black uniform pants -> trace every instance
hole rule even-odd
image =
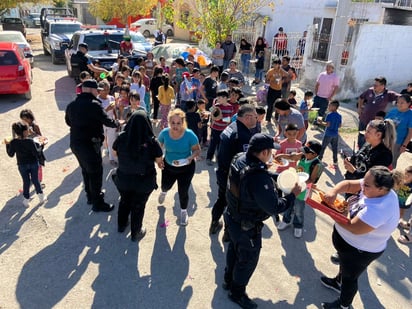
[[[260,229],[253,228],[247,231],[242,230],[240,223],[234,221],[228,213],[225,213],[224,216],[226,227],[230,237],[230,241],[228,247],[226,259],[226,265],[224,278],[230,287],[232,295],[236,298],[240,297],[245,293],[247,284],[256,268],[259,258],[262,240]]]
[[[218,221],[221,217],[227,204],[226,198],[226,194],[227,184],[228,174],[227,172],[222,170],[223,169],[219,169],[216,171],[216,175],[218,187],[218,196],[217,200],[213,206],[212,211],[212,221]]]
[[[332,236],[333,244],[338,253],[340,261],[340,267],[337,279],[341,281],[341,288],[340,301],[342,306],[350,306],[358,290],[358,278],[366,269],[370,263],[381,256],[383,252],[374,253],[370,252],[362,251],[352,246],[345,241],[334,228]]]
[[[82,174],[86,193],[88,197],[91,201],[93,205],[98,205],[103,202],[103,197],[101,193],[103,172],[101,151],[91,142],[89,143],[81,143],[71,144],[71,149],[73,153],[76,157],[82,170]]]
[[[118,227],[125,227],[127,224],[129,215],[130,213],[131,229],[132,234],[137,233],[141,230],[145,209],[146,204],[151,192],[147,193],[136,192],[136,191],[119,190],[121,199],[120,200],[118,212]]]

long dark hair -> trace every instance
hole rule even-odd
[[[168,91],[170,83],[169,74],[166,73],[162,75],[162,79],[163,85],[165,91]]]
[[[128,121],[123,134],[126,134],[127,145],[130,155],[134,158],[138,158],[140,153],[141,148],[145,146],[148,143],[152,143],[155,139],[151,122],[145,111],[141,110],[138,110],[133,112]]]

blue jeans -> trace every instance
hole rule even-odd
[[[291,221],[292,214],[294,213],[293,224],[294,228],[303,228],[304,217],[305,201],[300,200],[296,199],[295,202],[294,206],[287,209],[284,213],[283,218],[283,222],[288,223],[292,222]]]
[[[226,70],[229,66],[229,62],[233,59],[229,59],[227,60],[223,60],[223,70]]]
[[[333,154],[333,163],[337,163],[338,161],[338,156],[337,158],[338,152],[338,144],[339,136],[324,136],[322,142],[322,148],[319,154],[319,159],[322,160],[324,153],[325,150],[328,145],[331,144],[331,146]]]
[[[29,193],[31,181],[35,187],[36,193],[39,194],[43,193],[38,177],[38,170],[39,164],[37,161],[36,163],[22,164],[18,164],[18,169],[20,173],[23,180],[23,194],[24,198],[29,199],[30,195]]]
[[[264,69],[256,69],[255,74],[255,79],[261,81],[263,78]]]
[[[247,76],[249,73],[249,68],[251,56],[250,54],[241,54],[241,58],[242,68],[242,73]]]

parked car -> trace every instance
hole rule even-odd
[[[135,28],[140,32],[146,37],[153,36],[157,31],[158,30],[157,21],[155,18],[143,18],[145,19],[141,19],[134,22],[130,25],[131,29]],[[162,26],[162,30],[164,34],[168,37],[172,36],[174,35],[174,31],[172,26],[167,24],[163,24]]]
[[[8,42],[0,42],[0,94],[24,94],[26,99],[31,99],[32,70],[29,62],[26,57],[31,55],[25,56],[22,50],[16,43]]]
[[[29,13],[27,16],[23,17],[23,21],[24,21],[26,27],[31,28],[41,27],[40,26],[40,13]]]
[[[2,24],[3,30],[11,30],[20,31],[26,38],[26,31],[24,23],[22,19],[21,18],[13,17],[7,17],[3,19]]]
[[[142,50],[147,52],[151,50],[153,47],[151,43],[139,32],[130,31],[131,41],[133,45],[133,49],[136,50]]]
[[[30,45],[27,41],[26,39],[21,32],[17,31],[3,31],[1,32],[0,33],[0,42],[13,42],[18,44],[18,45],[22,50],[25,56],[30,55],[32,56],[28,58],[31,65],[32,67],[34,61],[33,52]]]
[[[151,50],[153,54],[155,59],[159,59],[162,55],[166,59],[166,63],[170,66],[175,58],[181,57],[186,60],[188,55],[190,54],[194,55],[195,59],[200,65],[202,69],[207,67],[212,62],[208,55],[204,52],[198,48],[185,43],[167,43],[169,44],[164,44],[156,46]]]

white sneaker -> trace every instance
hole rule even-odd
[[[180,225],[182,226],[186,226],[188,223],[188,217],[187,210],[183,210],[182,208],[181,213],[181,220]]]
[[[294,231],[294,237],[297,238],[301,238],[303,233],[303,229],[301,228],[295,228]]]
[[[47,196],[42,193],[40,194],[38,194],[39,199],[39,203],[42,204],[47,201]]]
[[[287,223],[283,221],[281,222],[277,225],[277,229],[279,230],[283,230],[285,229],[291,225],[291,223]]]
[[[30,205],[30,199],[23,198],[23,202],[22,202],[25,207],[29,207]]]
[[[163,192],[163,190],[159,195],[158,199],[158,203],[161,204],[163,204],[164,203],[167,192]]]

